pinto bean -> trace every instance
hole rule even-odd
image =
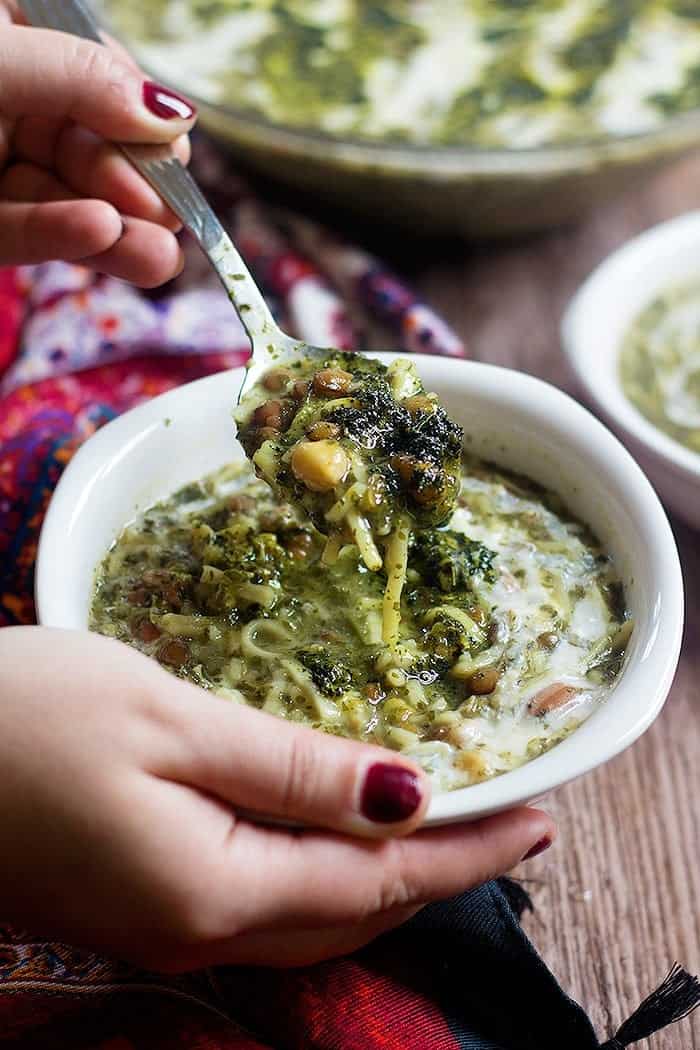
[[[190,649],[184,641],[177,639],[171,639],[164,644],[158,652],[157,657],[161,663],[171,667],[180,667],[187,663],[190,657]]]
[[[262,381],[262,385],[267,389],[271,391],[279,391],[285,388],[291,377],[290,373],[286,370],[281,368],[273,368],[265,374]]]
[[[528,702],[528,710],[531,715],[540,716],[562,707],[578,694],[579,690],[561,683],[554,683],[545,687],[533,696]]]
[[[279,431],[287,430],[295,413],[295,409],[292,401],[271,399],[258,406],[253,413],[253,424],[258,427],[269,427]]]
[[[162,633],[160,629],[148,619],[143,619],[135,630],[135,634],[142,642],[149,643],[155,641]]]
[[[341,369],[335,368],[329,368],[318,371],[313,378],[313,390],[316,395],[321,397],[332,398],[344,396],[348,392],[353,380],[352,374]]]

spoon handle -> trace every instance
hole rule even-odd
[[[197,241],[217,273],[254,347],[264,348],[279,330],[245,263],[194,179],[173,153],[170,147],[119,143],[119,147],[132,164],[154,188]],[[20,6],[29,23],[34,26],[64,31],[103,44],[100,28],[86,4],[79,0],[20,0]]]

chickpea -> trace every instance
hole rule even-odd
[[[420,411],[427,412],[432,412],[435,408],[435,403],[431,400],[429,396],[422,394],[417,394],[408,398],[403,401],[403,407],[407,409],[412,414]]]
[[[499,672],[494,667],[474,672],[470,677],[468,687],[473,694],[480,695],[487,695],[494,692],[499,680]]]
[[[279,391],[285,388],[291,377],[289,372],[281,368],[274,368],[267,372],[262,381],[262,385],[267,389],[271,391]]]
[[[291,394],[294,399],[301,402],[307,395],[310,385],[309,381],[297,381],[292,385]]]
[[[313,391],[318,396],[329,398],[344,396],[348,391],[353,380],[352,374],[341,369],[329,368],[318,371],[313,378]]]
[[[340,436],[341,430],[340,426],[329,421],[320,420],[310,425],[306,433],[308,438],[313,441],[332,439]]]
[[[324,492],[332,490],[347,474],[350,464],[347,454],[337,442],[326,440],[299,442],[293,451],[290,462],[295,477],[306,485],[311,491]]]
[[[460,769],[471,775],[473,781],[479,781],[485,779],[492,774],[490,767],[486,758],[476,750],[470,751],[462,751],[455,757],[455,765]]]

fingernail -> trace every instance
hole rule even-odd
[[[538,855],[548,849],[551,845],[553,840],[549,835],[545,835],[523,856],[522,861],[530,859]]]
[[[405,820],[415,813],[420,804],[422,795],[418,778],[410,771],[400,766],[386,763],[375,763],[368,771],[361,796],[361,809],[364,816],[369,820],[376,823],[393,823]]]
[[[196,108],[194,104],[182,96],[167,88],[152,81],[145,81],[143,85],[143,101],[147,108],[159,118],[167,120],[177,118],[187,120],[196,114]]]

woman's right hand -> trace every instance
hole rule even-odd
[[[427,808],[430,787],[423,773],[396,753],[323,734],[227,701],[173,677],[155,663],[121,643],[92,634],[23,626],[0,630],[0,894],[4,921],[166,972],[217,964],[248,963],[281,966],[305,964],[354,950],[408,917],[429,901],[452,895],[509,870],[532,850],[553,840],[555,828],[546,813],[524,807],[470,824],[417,831]],[[253,811],[313,826],[308,830],[263,826],[237,813]]]

